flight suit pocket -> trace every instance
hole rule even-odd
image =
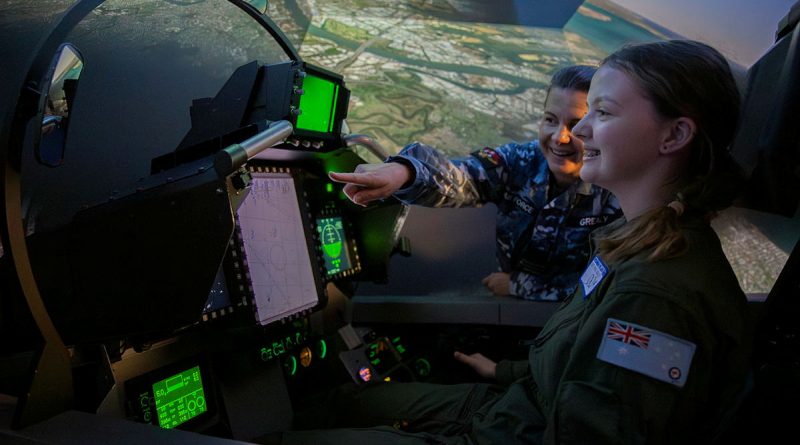
[[[598,443],[611,444],[633,444],[644,443],[643,438],[634,437],[633,430],[629,425],[630,414],[617,395],[608,389],[588,382],[567,382],[562,385],[560,395],[556,403],[551,431],[551,443],[590,444]]]

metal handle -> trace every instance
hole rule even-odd
[[[220,151],[216,156],[214,162],[215,169],[220,176],[226,176],[232,173],[238,169],[250,159],[266,149],[273,146],[282,141],[292,134],[293,130],[292,124],[287,121],[283,120],[272,123],[269,128],[253,136],[238,144],[231,145]]]
[[[344,141],[348,147],[356,145],[360,145],[364,146],[381,159],[386,159],[389,155],[389,153],[380,143],[368,136],[363,134],[351,134],[344,137]]]

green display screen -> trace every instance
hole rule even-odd
[[[172,428],[185,422],[207,411],[206,402],[199,365],[157,382],[153,386],[153,392],[159,425],[164,428]]]
[[[333,131],[334,123],[334,118],[338,96],[339,86],[332,81],[310,74],[305,77],[303,84],[303,88],[304,92],[300,99],[299,107],[302,113],[297,117],[296,128],[299,130],[304,130],[325,133],[329,133]]]
[[[317,230],[319,234],[326,269],[329,276],[351,268],[351,264],[349,254],[347,241],[343,227],[342,217],[317,218]]]

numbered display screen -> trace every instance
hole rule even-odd
[[[173,428],[202,414],[207,411],[206,399],[199,366],[196,366],[154,383],[152,387],[159,426],[165,428]]]
[[[343,226],[343,222],[341,217],[327,217],[317,219],[317,228],[324,258],[326,270],[328,275],[332,275],[350,269],[352,265],[349,254],[349,247]]]

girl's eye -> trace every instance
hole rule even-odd
[[[608,113],[606,111],[601,109],[598,109],[595,111],[598,116],[602,117],[608,115]]]

